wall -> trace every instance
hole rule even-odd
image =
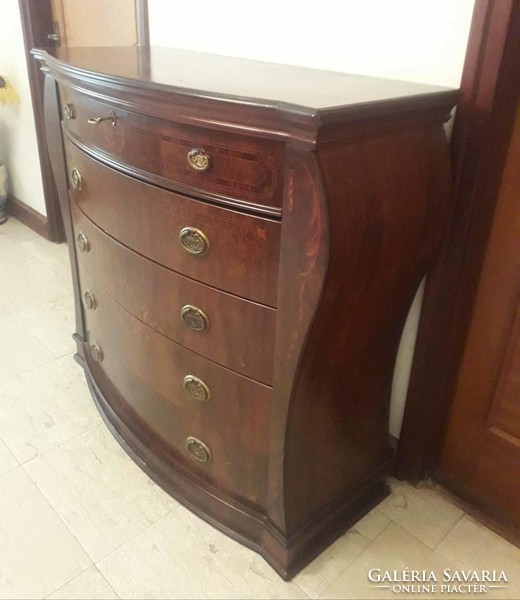
[[[192,3],[167,0],[149,0],[149,7],[151,44],[325,69],[457,87],[460,82],[474,0],[323,0],[318,3],[295,0],[263,0],[251,3],[228,0],[198,3],[195,11]],[[422,286],[413,303],[403,333],[395,370],[391,402],[390,433],[398,438],[401,427],[422,299]]]
[[[474,0],[323,0],[319,2],[300,0],[260,0],[253,2],[226,0],[199,2],[195,11],[193,3],[167,0],[149,0],[150,36],[153,44],[333,70],[452,86],[459,85],[471,15]]]
[[[0,107],[0,160],[7,165],[10,176],[10,192],[19,199],[41,213],[46,215],[33,111],[25,55],[18,0],[0,0],[0,73],[8,77],[16,89],[21,99],[20,104],[6,107]]]

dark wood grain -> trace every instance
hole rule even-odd
[[[94,153],[131,168],[142,177],[179,191],[189,191],[198,195],[204,195],[227,204],[259,209],[264,205],[268,213],[279,214],[282,200],[283,184],[283,146],[279,143],[188,126],[159,119],[152,119],[117,108],[114,112],[117,120],[114,126],[111,121],[104,121],[96,125],[87,123],[90,118],[109,116],[113,108],[109,105],[99,102],[64,86],[61,90],[62,103],[73,104],[76,117],[63,123],[73,140],[83,144]],[[186,157],[192,149],[203,149],[211,158],[211,164],[206,171],[193,170]]]
[[[99,365],[93,362],[87,348],[87,355],[93,373],[101,388],[106,377],[119,393],[119,406],[110,395],[113,408],[123,415],[132,413],[169,446],[172,459],[182,463],[200,477],[216,485],[236,500],[245,500],[256,507],[265,505],[267,461],[269,403],[270,389],[236,375],[189,352],[156,333],[119,306],[98,288],[99,307],[86,315],[87,343],[98,343],[103,350],[103,360]],[[213,394],[208,402],[194,406],[194,400],[187,398],[182,388],[182,377],[194,370],[210,384]],[[195,436],[207,444],[212,452],[211,462],[203,464],[195,461],[186,450],[187,436]],[[91,277],[82,277],[83,288],[97,286]],[[133,419],[126,423],[132,428]],[[124,354],[125,362],[119,359]]]
[[[398,477],[415,481],[435,471],[438,465],[451,404],[473,307],[485,249],[516,109],[520,76],[520,54],[518,50],[520,12],[518,2],[510,1],[477,0],[472,25],[462,83],[462,100],[457,110],[451,144],[455,176],[453,196],[453,215],[444,243],[427,279],[395,471]]]
[[[86,187],[72,193],[67,212],[90,240],[90,252],[80,254],[80,280],[102,298],[95,310],[85,312],[89,340],[79,345],[92,394],[108,424],[133,458],[171,494],[220,529],[261,552],[283,577],[290,578],[388,493],[384,479],[389,466],[388,419],[391,379],[400,335],[411,300],[441,240],[449,211],[450,170],[444,126],[457,92],[409,84],[201,56],[195,53],[150,51],[148,58],[138,49],[115,49],[102,66],[99,50],[62,53],[57,57],[36,53],[61,83],[62,99],[108,108],[122,115],[122,132],[105,121],[99,129],[71,118],[63,132],[77,147],[68,146],[69,170],[80,164]],[[176,171],[179,156],[168,148],[174,131],[175,138],[210,144],[222,139],[234,162],[238,151],[251,152],[252,162],[240,161],[221,173],[230,195],[225,197]],[[171,234],[178,236],[178,220],[166,216],[166,208],[204,216],[205,226],[228,247],[217,251],[214,271],[194,271],[169,253]],[[214,383],[220,401],[213,406],[191,408],[177,395],[178,379],[191,362]],[[215,462],[195,467],[182,454],[187,429],[215,448]],[[210,314],[211,327],[201,335],[182,329],[178,309],[185,303],[195,304]],[[266,177],[275,172],[279,195],[250,197],[236,182],[252,182],[267,163]],[[256,263],[249,246],[222,231],[221,220],[231,219],[255,245],[264,237],[265,256]],[[237,272],[237,265],[265,264],[266,278],[253,296],[250,280]],[[137,129],[160,131],[169,138],[152,137],[149,144],[134,148]],[[164,170],[151,175],[149,163],[159,156],[164,159]],[[94,363],[91,344],[100,343],[104,359]],[[244,298],[262,298],[277,309]],[[193,65],[215,66],[203,73]],[[272,390],[243,376],[271,384]],[[279,219],[262,219],[268,210]],[[230,416],[227,423],[222,408],[229,406]],[[184,87],[178,81],[184,72],[187,78]],[[268,97],[276,83],[277,97]],[[237,211],[222,207],[223,199]]]
[[[209,287],[173,272],[127,249],[118,242],[108,237],[82,214],[78,208],[72,203],[72,213],[76,238],[81,231],[88,238],[90,248],[89,252],[77,254],[80,269],[95,275],[99,285],[121,305],[157,331],[197,353],[233,370],[268,384],[272,383],[274,337],[276,318],[275,310]],[[201,331],[193,331],[181,320],[181,310],[186,305],[193,305],[205,312],[209,320],[208,329]]]
[[[65,146],[68,164],[82,173],[83,184],[81,192],[70,191],[81,210],[105,232],[139,253],[187,276],[218,288],[272,306],[276,306],[280,226],[279,222],[220,208],[143,183],[105,166],[67,142]],[[209,251],[202,256],[195,256],[184,250],[179,241],[179,233],[185,227],[194,227],[201,230],[209,240]]]
[[[58,198],[58,193],[52,172],[52,168],[47,148],[43,101],[44,77],[30,53],[31,48],[51,46],[55,44],[46,36],[53,31],[53,17],[51,0],[19,0],[19,5],[29,81],[40,164],[43,190],[46,212],[46,232],[36,231],[51,241],[60,242],[65,241],[65,233]]]

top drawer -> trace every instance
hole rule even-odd
[[[64,86],[60,86],[64,128],[75,140],[96,150],[105,159],[114,161],[121,167],[126,166],[128,172],[166,187],[216,200],[229,205],[246,208],[266,214],[281,215],[283,187],[283,159],[284,145],[278,142],[186,125],[125,111],[100,102]]]

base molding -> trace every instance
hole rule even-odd
[[[259,553],[283,579],[289,580],[309,563],[327,547],[389,494],[390,490],[383,480],[389,465],[383,464],[377,475],[343,497],[287,540],[272,524],[266,515],[251,509],[235,501],[207,483],[197,478],[181,465],[175,470],[148,447],[123,421],[114,411],[98,386],[88,365],[84,359],[79,336],[75,336],[81,351],[73,357],[84,369],[89,389],[96,405],[105,423],[120,445],[141,469],[168,493],[186,507],[210,524],[232,538]]]
[[[50,239],[48,227],[48,221],[46,217],[35,210],[12,195],[9,194],[7,202],[7,212],[35,232],[41,236],[48,240]]]

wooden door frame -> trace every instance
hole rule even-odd
[[[439,460],[476,295],[519,96],[520,66],[520,0],[476,0],[462,80],[462,98],[457,109],[451,144],[454,173],[453,216],[440,253],[428,276],[419,326],[401,434],[396,456],[395,476],[414,482],[435,473]]]
[[[47,148],[43,109],[43,97],[44,77],[39,68],[39,64],[30,53],[32,48],[54,47],[55,43],[48,39],[47,34],[53,31],[53,17],[51,0],[19,0],[19,4],[29,80],[33,108],[45,203],[47,215],[46,219],[19,200],[11,199],[9,206],[10,212],[27,225],[51,241],[60,242],[65,241],[65,235],[63,223],[59,206],[59,202]],[[147,0],[136,0],[136,16],[138,45],[149,47],[149,35],[148,4]]]

